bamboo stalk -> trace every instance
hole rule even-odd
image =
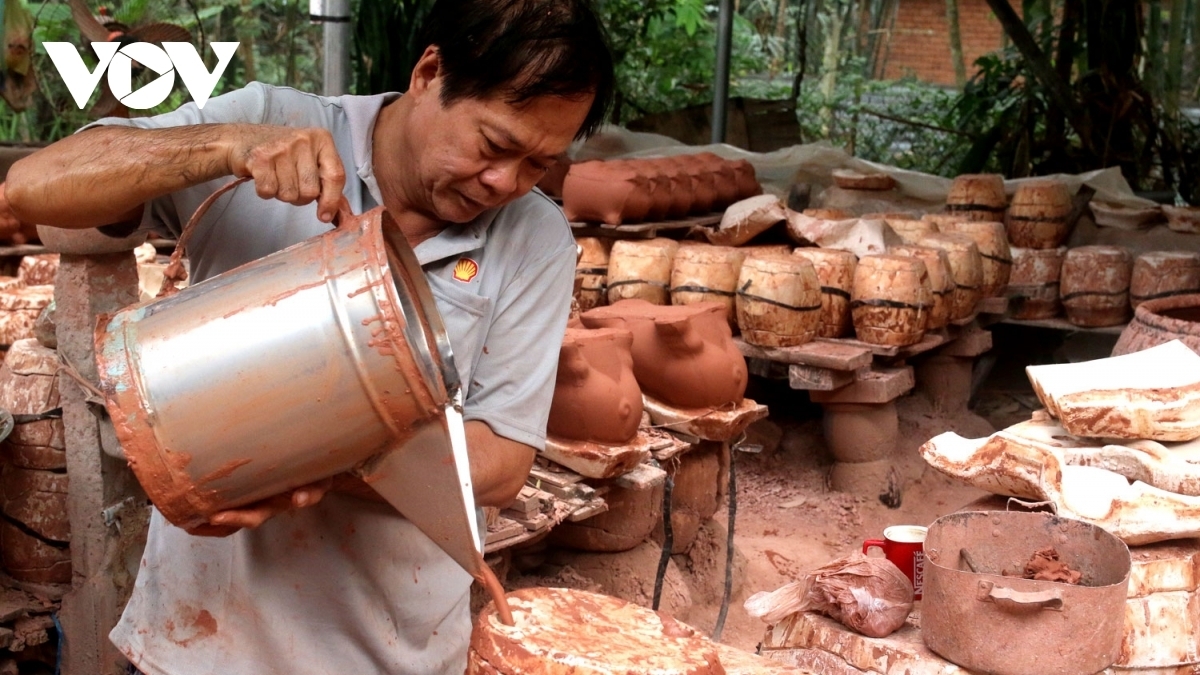
[[[1192,22],[1193,20],[1191,39],[1193,58],[1193,68],[1192,72],[1193,78],[1197,80],[1196,88],[1192,91],[1192,98],[1200,98],[1200,0],[1191,0]]]
[[[1154,97],[1161,101],[1164,90],[1163,65],[1163,42],[1161,33],[1162,17],[1162,7],[1161,0],[1147,0],[1148,14],[1146,33],[1146,66],[1143,80]]]
[[[1184,34],[1186,11],[1184,0],[1172,0],[1170,7],[1170,21],[1168,35],[1168,47],[1164,86],[1165,97],[1163,101],[1169,119],[1174,123],[1178,115],[1180,104],[1183,53],[1184,45]]]
[[[822,103],[819,113],[823,135],[828,138],[832,134],[833,120],[833,113],[832,106],[837,84],[843,19],[839,8],[835,5],[828,16],[828,20],[825,26],[826,30],[822,67],[823,71],[819,90],[822,96]]]
[[[946,13],[949,32],[950,52],[955,72],[956,84],[959,89],[963,89],[966,83],[966,71],[961,38],[958,0],[946,0]]]

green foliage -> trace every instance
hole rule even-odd
[[[609,31],[616,62],[618,109],[613,116],[622,122],[648,114],[681,108],[711,101],[715,70],[716,33],[715,24],[716,5],[705,5],[702,0],[654,0],[645,3],[626,0],[604,0],[598,5]],[[731,57],[731,96],[781,97],[787,93],[788,86],[763,77],[772,60],[772,42],[758,33],[749,19],[739,14],[734,17]]]
[[[320,58],[321,30],[307,21],[307,0],[125,0],[119,3],[105,3],[117,20],[133,26],[156,21],[175,23],[190,29],[210,69],[215,63],[215,57],[206,44],[215,41],[241,42],[241,47],[218,84],[214,96],[244,86],[250,74],[259,81],[295,86],[303,90],[318,91],[321,77]],[[29,2],[34,21],[34,68],[38,74],[40,91],[35,94],[33,107],[20,114],[5,106],[0,106],[0,142],[49,142],[66,136],[91,121],[86,111],[78,109],[42,46],[45,41],[64,41],[81,45],[83,40],[71,18],[69,7],[61,2]],[[191,99],[177,79],[176,88],[164,103],[152,110],[132,112],[137,115],[151,115],[172,110]],[[89,48],[82,48],[81,53],[89,68],[94,67],[95,59]],[[89,106],[94,103],[98,94],[94,94]]]
[[[363,95],[393,91],[406,91],[412,71],[425,46],[419,43],[419,35],[424,19],[432,5],[432,0],[360,0],[357,4],[352,58],[355,74],[355,91]]]

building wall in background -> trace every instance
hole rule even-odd
[[[955,86],[955,71],[950,52],[949,31],[946,15],[946,0],[900,0],[889,43],[884,46],[882,79],[896,79],[911,75],[925,82]],[[968,80],[975,72],[974,61],[982,55],[1000,49],[1003,43],[1003,29],[985,0],[959,0],[960,32]],[[1009,0],[1017,12],[1021,12],[1019,0]]]

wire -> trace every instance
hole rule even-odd
[[[729,454],[728,498],[729,506],[726,560],[726,571],[723,595],[719,613],[712,634],[713,642],[719,642],[727,615],[732,590],[734,555],[734,537],[736,513],[736,480],[735,459],[738,452],[737,447],[741,439],[733,445],[725,444]]]
[[[668,473],[665,479],[663,502],[662,510],[663,514],[664,538],[662,549],[656,575],[652,604],[652,609],[656,611],[659,609],[663,584],[673,548],[673,531],[671,521],[671,507],[673,488],[673,477]]]
[[[51,612],[51,618],[57,634],[55,675],[61,675],[63,659],[64,648],[66,637],[59,619],[58,612]]]

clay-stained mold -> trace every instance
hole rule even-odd
[[[851,304],[852,319],[858,340],[874,344],[903,346],[919,342],[923,337],[928,315],[932,307],[932,293],[927,270],[923,261],[917,258],[891,255],[861,257],[856,268]]]
[[[668,304],[671,275],[674,257],[679,247],[678,242],[663,237],[644,241],[626,240],[614,242],[609,259],[607,286],[607,299],[610,304],[627,299],[638,299],[661,305]]]
[[[782,253],[756,253],[747,256],[743,262],[738,281],[736,304],[738,325],[744,340],[751,344],[767,347],[789,347],[806,343],[815,338],[821,325],[822,305],[821,284],[811,261],[803,257]]]
[[[818,333],[819,337],[838,338],[847,335],[851,330],[850,311],[850,303],[857,258],[853,253],[841,250],[812,247],[801,247],[793,250],[792,255],[808,259],[812,263],[821,287],[821,318]]]

